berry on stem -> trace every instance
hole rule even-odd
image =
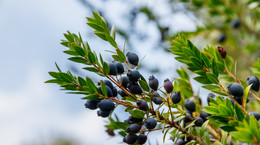
[[[157,123],[157,121],[153,118],[148,118],[147,120],[146,118],[145,124],[144,124],[147,129],[154,129],[156,127]]]
[[[251,76],[247,77],[247,83],[248,85],[252,84],[251,89],[255,91],[259,91],[259,84],[260,86],[259,79],[255,76]]]
[[[137,136],[132,134],[129,134],[123,138],[123,142],[124,142],[128,144],[134,144],[137,140]]]
[[[136,102],[138,109],[145,111],[149,110],[148,109],[148,105],[146,101],[142,100],[139,100]]]
[[[197,117],[194,119],[198,119],[195,121],[195,126],[199,126],[197,127],[203,126],[201,125],[205,122],[204,121],[201,117]]]
[[[144,144],[147,140],[147,136],[143,134],[140,134],[137,139],[137,143],[140,144]]]
[[[130,93],[137,94],[141,94],[143,92],[140,86],[141,85],[139,85],[136,83],[128,83],[127,88],[129,89]]]
[[[228,88],[228,92],[232,95],[238,97],[242,97],[244,92],[244,90],[242,86],[238,83],[233,83],[229,84],[227,88]]]
[[[109,63],[108,65],[110,69],[109,71],[109,75],[117,75],[117,73],[118,73],[116,64],[112,63]]]
[[[211,93],[209,93],[207,97],[207,102],[209,106],[210,104],[209,105],[210,102],[210,98],[215,99],[216,98],[215,94]]]
[[[127,74],[128,78],[130,82],[137,82],[140,77],[140,75],[139,71],[135,70],[129,70]]]
[[[159,104],[163,103],[163,100],[159,97],[153,97],[152,100],[155,104],[159,105]]]
[[[196,108],[196,106],[195,102],[189,99],[186,99],[185,102],[185,108],[190,112],[195,112]]]
[[[172,82],[170,82],[168,78],[164,80],[164,89],[165,89],[167,93],[171,93],[173,89],[173,85]]]
[[[131,133],[135,133],[139,132],[142,126],[143,125],[137,124],[132,124],[131,126],[127,127],[126,131],[127,129],[127,132]]]
[[[108,112],[114,109],[115,108],[115,104],[110,100],[108,99],[104,99],[106,100],[102,100],[99,104],[98,102],[98,108],[103,111],[106,112]]]
[[[175,104],[179,103],[181,100],[181,95],[179,91],[176,91],[172,93],[171,98],[172,102]]]
[[[90,109],[93,110],[97,109],[98,108],[97,105],[101,100],[99,99],[90,99],[92,100],[87,100],[86,104],[85,102],[85,107]]]
[[[123,84],[121,85],[125,88],[127,88],[127,84],[130,83],[130,82],[127,76],[123,76],[122,79],[122,83],[120,78],[119,83],[119,84]]]
[[[133,65],[137,66],[139,61],[139,57],[134,53],[130,52],[129,51],[126,55],[129,63]]]
[[[97,115],[102,117],[105,118],[109,116],[110,112],[111,111],[105,112],[107,111],[98,110],[97,113]]]
[[[226,58],[226,54],[227,54],[225,50],[224,51],[223,47],[218,47],[218,50],[224,60]]]
[[[122,63],[116,61],[114,62],[117,68],[117,73],[120,74],[124,73],[124,67]]]
[[[153,75],[149,77],[149,84],[150,88],[151,88],[156,91],[158,88],[159,83],[158,79],[156,79]]]

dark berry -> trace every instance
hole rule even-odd
[[[187,110],[191,112],[195,112],[196,108],[196,106],[195,102],[189,99],[186,99],[185,102],[185,107]]]
[[[148,110],[148,105],[146,101],[142,100],[139,100],[136,102],[138,109],[145,111]]]
[[[160,95],[157,91],[151,90],[151,93],[156,96],[160,96]]]
[[[153,118],[148,118],[147,120],[146,118],[145,124],[144,124],[147,129],[154,129],[156,127],[157,123],[157,121]]]
[[[98,116],[100,116],[104,118],[108,117],[110,113],[110,111],[106,112],[107,111],[98,110],[97,112]]]
[[[153,97],[152,100],[155,104],[159,105],[159,104],[163,103],[163,100],[159,97]]]
[[[105,131],[109,134],[107,135],[114,136],[115,136],[115,134],[113,130],[107,130]]]
[[[221,43],[225,42],[226,38],[226,34],[222,33],[221,33],[218,38],[217,40],[220,44]]]
[[[93,110],[97,109],[97,104],[102,100],[98,99],[93,99],[91,100],[87,100],[86,104],[85,102],[85,107],[90,109]]]
[[[211,115],[205,112],[204,112],[200,114],[200,118],[202,118],[204,122],[206,121],[208,116],[209,116]]]
[[[113,84],[108,80],[103,80],[104,84],[108,86],[112,89],[113,89]]]
[[[169,79],[165,79],[164,82],[164,89],[165,89],[167,93],[171,93],[173,89],[173,85],[172,82],[169,81]]]
[[[191,113],[190,112],[186,112],[186,114],[187,116],[183,118],[184,123],[185,125],[193,121],[192,120],[191,118],[193,118]],[[188,118],[188,116],[189,116],[189,117]]]
[[[211,93],[209,93],[207,97],[207,102],[209,106],[210,100],[210,98],[215,99],[216,98],[215,94]]]
[[[228,92],[232,95],[238,97],[242,97],[244,92],[244,90],[242,86],[240,84],[236,83],[232,83],[230,84],[229,84],[227,88],[228,88]]]
[[[123,142],[124,142],[128,144],[134,144],[137,140],[137,136],[135,135],[129,134],[123,138]]]
[[[120,74],[124,73],[124,68],[123,64],[119,62],[115,62],[117,69],[117,73]]]
[[[198,119],[195,121],[195,126],[199,126],[197,127],[203,126],[201,125],[205,122],[204,121],[201,117],[197,117],[194,119]]]
[[[129,116],[129,120],[133,122],[134,123],[140,123],[144,120],[141,118],[136,118],[132,116]]]
[[[123,87],[126,88],[127,88],[127,84],[130,83],[130,82],[127,76],[123,76],[122,78],[122,82],[120,78],[119,83],[122,84]]]
[[[137,66],[139,61],[139,57],[134,53],[130,52],[129,51],[126,55],[129,63],[133,65]]]
[[[259,91],[259,83],[260,85],[259,80],[256,76],[250,76],[248,77],[247,78],[247,83],[248,85],[253,84],[251,87],[251,89],[255,91]]]
[[[104,99],[106,100],[102,100],[99,104],[98,102],[98,108],[103,111],[106,112],[108,112],[114,109],[115,108],[115,104],[110,100],[108,99]]]
[[[240,19],[234,19],[231,24],[232,27],[235,28],[235,29],[240,27],[241,26],[241,22]]]
[[[143,134],[140,134],[137,139],[137,143],[140,144],[144,144],[147,140],[147,136]]]
[[[135,133],[139,132],[142,126],[143,125],[137,124],[132,124],[131,126],[127,127],[127,132],[131,133]]]
[[[227,54],[225,50],[224,51],[223,47],[218,47],[218,50],[224,60],[226,58],[226,54]]]
[[[181,140],[183,139],[178,139],[176,143],[176,145],[183,145],[187,144],[187,141]]]
[[[129,124],[133,124],[134,122],[133,123],[130,119],[126,119],[125,121],[124,119],[124,122]]]
[[[118,94],[120,94],[121,97],[125,97],[128,96],[124,91],[120,90],[119,89]]]
[[[238,104],[242,105],[243,100],[243,96],[241,97],[234,97],[234,98],[238,103]],[[246,103],[250,102],[249,101],[248,97]]]
[[[172,102],[175,104],[179,103],[181,100],[181,95],[179,91],[176,91],[172,93],[171,98]]]
[[[128,78],[130,82],[137,82],[140,77],[140,75],[139,71],[135,70],[129,70],[127,74]]]
[[[150,88],[151,88],[156,91],[158,88],[159,83],[158,79],[156,79],[153,75],[149,77],[149,84]]]
[[[249,112],[250,117],[251,116],[254,115],[255,119],[258,121],[260,118],[260,114],[255,112]]]
[[[107,95],[107,97],[112,97],[113,95],[113,93],[110,87],[106,85]],[[104,95],[102,91],[101,87],[98,87],[98,88],[100,91],[102,95]]]
[[[117,75],[118,71],[117,73],[117,69],[116,64],[112,63],[109,63],[108,65],[110,69],[109,74],[110,75]]]
[[[112,89],[113,97],[116,97],[117,95],[117,89],[115,88]]]
[[[136,94],[141,94],[143,92],[140,86],[141,85],[139,85],[136,83],[129,83],[127,86],[127,87],[131,93]]]

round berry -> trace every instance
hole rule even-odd
[[[244,92],[244,90],[242,86],[240,84],[236,83],[232,83],[230,84],[229,84],[227,88],[228,88],[228,92],[232,95],[238,97],[242,97]]]
[[[187,144],[187,141],[181,140],[183,139],[178,139],[176,143],[176,145],[183,145]]]
[[[144,144],[147,140],[147,136],[143,134],[140,134],[137,139],[137,143],[140,144]]]
[[[87,100],[86,104],[85,102],[85,107],[90,109],[93,110],[97,109],[97,105],[100,101],[100,99],[93,99],[91,100]]]
[[[154,129],[156,127],[157,123],[157,121],[153,118],[148,118],[147,120],[146,118],[145,124],[144,124],[147,129]]]
[[[117,89],[115,88],[112,89],[113,97],[116,97],[117,95]]]
[[[153,75],[149,77],[149,84],[150,88],[151,88],[156,91],[158,88],[159,83],[158,79],[156,79]]]
[[[137,66],[139,61],[139,57],[134,53],[130,52],[129,51],[126,55],[129,63],[133,65]]]
[[[106,130],[106,132],[107,132],[109,136],[115,136],[115,134],[113,130]]]
[[[259,91],[259,83],[260,85],[259,80],[256,76],[250,76],[248,77],[247,78],[247,83],[248,85],[252,84],[251,89],[255,91]]]
[[[226,38],[226,34],[222,33],[221,33],[217,39],[218,42],[221,43],[225,42]]]
[[[209,105],[210,102],[210,98],[215,99],[216,98],[215,94],[211,93],[209,93],[207,97],[207,102],[209,106],[210,104]]]
[[[203,126],[201,125],[205,122],[204,121],[201,117],[197,117],[194,119],[198,119],[195,121],[195,126],[199,126],[197,127]]]
[[[185,102],[185,107],[187,110],[191,112],[195,112],[196,108],[196,106],[195,102],[189,99],[186,99]]]
[[[120,94],[121,97],[125,97],[128,96],[124,91],[120,90],[119,89],[118,94]]]
[[[141,85],[139,85],[136,83],[129,83],[127,86],[127,87],[131,93],[136,94],[141,94],[143,92],[140,86]]]
[[[127,76],[123,76],[121,81],[121,78],[119,81],[120,85],[121,83],[123,87],[126,88],[127,88],[127,84],[130,83],[130,82]]]
[[[186,112],[186,114],[187,116],[183,118],[184,123],[185,125],[193,121],[192,120],[192,119],[189,118],[193,118],[191,113],[190,112]],[[188,118],[188,116],[189,116],[189,117]]]
[[[109,71],[109,75],[117,75],[118,71],[117,70],[116,64],[112,63],[109,63],[108,65],[110,69]]]
[[[117,73],[120,74],[124,73],[124,67],[122,63],[115,61],[117,62],[113,62],[116,64],[117,69]]]
[[[110,87],[106,85],[107,95],[107,97],[113,97],[113,93]],[[100,91],[102,95],[104,95],[102,91],[101,87],[98,87],[98,88]]]
[[[115,104],[110,100],[108,99],[104,99],[106,100],[102,100],[99,104],[98,102],[98,108],[103,111],[106,112],[108,112],[114,109],[115,108]]]
[[[108,86],[112,89],[113,89],[113,84],[108,80],[103,80],[104,84]]]
[[[139,132],[142,126],[143,125],[137,124],[132,124],[131,126],[127,127],[126,131],[127,129],[127,132],[131,133],[135,133]]]
[[[218,47],[218,50],[224,60],[226,58],[226,54],[227,54],[225,50],[224,51],[223,47]]]
[[[104,118],[108,117],[110,113],[110,111],[106,112],[107,111],[98,110],[97,112],[98,116],[100,116]]]
[[[204,122],[206,121],[208,116],[209,116],[211,115],[205,112],[204,112],[200,114],[200,118],[202,118]]]
[[[160,95],[157,91],[151,90],[151,93],[156,96],[160,96]]]
[[[132,134],[129,134],[123,138],[123,142],[124,142],[128,144],[134,144],[137,140],[137,136]]]
[[[148,105],[146,101],[142,100],[139,100],[136,102],[138,109],[145,111],[149,110],[148,109]]]
[[[159,105],[163,103],[163,100],[159,97],[153,97],[152,100],[155,104]]]
[[[260,114],[255,112],[249,112],[250,117],[251,116],[254,115],[255,119],[258,121],[260,118]]]
[[[179,103],[181,100],[181,95],[179,91],[176,91],[172,93],[171,98],[172,102],[175,104]]]
[[[241,26],[241,22],[240,19],[234,19],[231,24],[232,27],[236,29],[240,27]]]
[[[141,118],[136,118],[132,116],[129,116],[129,120],[135,123],[140,123],[144,120]]]
[[[164,89],[165,89],[167,93],[171,93],[173,89],[173,85],[172,82],[170,82],[168,78],[164,80]]]
[[[129,70],[127,74],[128,78],[130,82],[137,82],[140,77],[140,75],[139,71],[135,70]]]

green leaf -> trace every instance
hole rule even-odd
[[[234,127],[230,126],[221,126],[220,128],[227,132],[237,131],[236,130]]]
[[[201,128],[200,133],[201,138],[204,134],[206,129],[209,122],[209,120],[208,120],[204,122]]]
[[[58,66],[56,62],[55,63],[56,67],[59,72],[62,72],[60,68]]]
[[[103,62],[103,72],[106,77],[109,73],[110,69],[107,63],[105,62]]]
[[[97,31],[103,32],[104,30],[102,27],[92,22],[87,22],[87,26],[88,24],[89,26]]]
[[[68,58],[69,60],[74,62],[86,64],[87,62],[87,60],[81,57],[72,57]]]
[[[118,48],[117,43],[115,41],[110,35],[106,34],[106,38],[107,40],[113,47]]]
[[[63,81],[55,79],[50,79],[52,80],[48,80],[43,83],[57,83],[58,84],[63,83]]]
[[[204,111],[210,114],[215,114],[219,113],[219,112],[218,108],[211,106],[205,106],[205,107]]]
[[[85,97],[81,98],[82,99],[88,99],[89,100],[94,99],[98,99],[99,97],[99,95],[94,94],[90,94],[92,95],[89,95]]]
[[[140,85],[144,91],[149,92],[150,90],[149,86],[146,81],[140,80],[138,80]]]
[[[60,78],[59,73],[55,72],[48,72],[50,76],[52,76],[54,78],[59,79]]]
[[[220,91],[221,90],[219,86],[217,85],[203,85],[205,86],[201,86],[204,88],[211,91]]]
[[[106,34],[103,32],[98,31],[94,31],[94,34],[98,36],[100,38],[105,41],[108,41],[106,37]]]
[[[203,76],[198,76],[193,79],[199,82],[199,83],[206,84],[212,84],[212,82],[207,78],[209,77]]]
[[[236,115],[238,120],[241,121],[244,119],[244,115],[242,111],[236,103],[235,105],[235,109]]]
[[[114,40],[115,40],[115,35],[116,37],[115,33],[115,29],[114,25],[112,25],[111,30],[111,35]]]
[[[243,108],[245,108],[247,99],[248,98],[248,94],[250,90],[250,89],[253,84],[251,84],[244,90],[243,99]]]
[[[121,59],[118,61],[122,63],[126,61],[126,58],[124,54],[120,49],[116,49],[116,51],[118,55],[119,58]]]
[[[82,69],[84,69],[88,71],[95,72],[95,73],[100,71],[96,68],[94,67],[85,67]]]
[[[208,58],[205,54],[201,53],[201,56],[204,63],[207,68],[210,68],[210,62]]]
[[[88,77],[86,77],[86,81],[87,85],[91,92],[98,92],[98,90],[96,86],[92,80]]]
[[[218,82],[218,77],[216,75],[209,72],[206,72],[207,77],[212,83],[217,84],[218,84],[219,80]]]
[[[77,45],[73,47],[78,54],[82,56],[85,56],[86,54],[83,48],[79,46],[77,46]]]
[[[234,71],[233,70],[233,63],[231,59],[231,57],[227,56],[225,60],[227,70],[230,72]]]
[[[143,118],[145,114],[144,112],[138,109],[134,109],[136,110],[130,110],[128,111],[133,117],[138,118]]]
[[[102,80],[101,82],[101,89],[102,93],[106,98],[107,96],[107,89],[105,84]]]
[[[72,83],[74,81],[73,77],[66,73],[60,72],[59,75],[62,80],[68,83]]]

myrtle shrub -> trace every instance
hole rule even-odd
[[[175,58],[177,60],[185,65],[187,69],[183,68],[176,70],[180,77],[175,80],[165,79],[163,84],[159,84],[158,79],[154,76],[144,76],[139,72],[138,67],[141,61],[136,53],[132,52],[126,52],[125,48],[120,49],[115,39],[115,27],[109,29],[104,18],[99,13],[93,12],[93,17],[87,17],[88,25],[93,28],[95,34],[115,48],[114,50],[110,50],[114,61],[106,63],[101,54],[97,54],[91,48],[87,42],[82,40],[81,35],[68,32],[64,35],[66,39],[60,43],[69,49],[63,51],[70,56],[68,60],[86,65],[83,69],[96,74],[104,78],[98,82],[94,83],[92,79],[88,77],[73,76],[70,72],[62,72],[56,63],[58,72],[48,72],[54,78],[45,82],[59,84],[62,88],[70,93],[85,95],[82,99],[87,100],[85,107],[92,110],[98,109],[97,115],[103,117],[108,117],[109,122],[106,126],[108,134],[114,136],[115,132],[122,136],[122,141],[128,144],[145,144],[149,136],[150,132],[161,130],[163,134],[163,141],[165,141],[167,134],[171,135],[172,144],[185,144],[189,145],[196,144],[208,145],[213,144],[217,145],[222,144],[227,145],[242,142],[260,145],[260,115],[249,107],[251,102],[256,103],[258,106],[260,101],[259,94],[259,79],[255,76],[260,75],[260,59],[254,63],[252,68],[253,75],[247,77],[247,81],[237,79],[234,74],[235,69],[235,65],[234,61],[222,47],[214,48],[209,46],[201,51],[189,40],[184,35],[180,35],[170,42],[171,46],[169,49]],[[212,92],[208,94],[207,105],[203,105],[200,96],[195,95],[190,80],[193,79],[204,88]],[[119,104],[125,107],[125,113],[129,113],[130,117],[122,121],[112,112]],[[191,79],[190,76],[196,76]]]

